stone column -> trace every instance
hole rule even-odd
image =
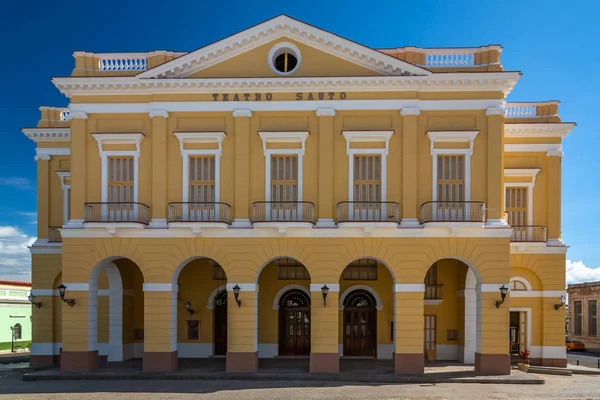
[[[81,228],[84,221],[84,204],[86,200],[87,181],[86,170],[86,152],[87,154],[86,142],[87,138],[86,125],[87,114],[82,112],[70,112],[71,121],[70,130],[71,145],[70,149],[71,155],[71,186],[70,219],[67,226],[75,228]]]
[[[565,305],[557,310],[553,307],[560,302],[560,296],[564,295],[564,291],[559,290],[554,292],[552,296],[549,297],[543,296],[542,301],[543,340],[541,365],[555,367],[567,367],[566,349],[564,345],[565,327]],[[541,326],[536,328],[541,329]]]
[[[49,164],[51,157],[48,155],[36,155],[35,159],[37,162],[37,207],[38,212],[37,237],[40,238],[48,238],[49,216],[50,208],[49,199],[49,187],[50,185]]]
[[[258,285],[253,283],[237,283],[240,288],[239,296],[237,300],[241,302],[239,305],[235,298],[233,288],[236,283],[227,283],[228,330],[227,341],[226,368],[226,372],[253,372],[258,370]]]
[[[423,283],[395,284],[394,301],[394,353],[393,357],[394,369],[394,373],[399,374],[424,374],[424,293],[425,289]]]
[[[143,283],[144,297],[144,345],[143,370],[150,372],[165,372],[176,371],[178,366],[177,335],[177,285],[170,283]]]
[[[496,308],[496,302],[501,299],[499,288],[503,285],[509,286],[509,282],[502,282],[500,283],[494,283],[476,284],[476,290],[477,302],[476,306],[477,312],[477,322],[475,364],[475,372],[482,375],[510,375],[511,368],[509,350],[510,343],[509,334],[509,298],[507,294],[505,303]],[[506,279],[508,281],[508,273]]]
[[[334,122],[335,110],[331,109],[320,109],[315,112],[319,120],[319,134],[318,138],[319,148],[319,165],[318,216],[317,227],[335,227],[334,215],[333,192],[333,152]]]
[[[503,221],[504,215],[504,119],[504,108],[500,107],[496,108],[488,108],[486,111],[488,125],[487,128],[488,133],[487,142],[487,200],[486,204],[487,210],[487,221],[486,225],[505,227],[507,222]]]
[[[32,305],[32,339],[30,360],[30,366],[33,367],[53,365],[54,361],[53,319],[54,309],[53,295],[54,289],[32,289],[31,292],[35,297],[35,301],[42,303],[42,309]]]
[[[152,120],[152,198],[151,209],[152,217],[149,226],[155,228],[167,228],[167,178],[168,174],[167,151],[167,134],[168,112],[164,110],[153,110],[148,114]],[[187,201],[187,199],[183,199],[180,201]]]
[[[555,246],[564,246],[561,237],[561,174],[562,150],[547,151],[547,165],[548,177],[547,182],[548,213],[547,217],[548,225],[547,237],[548,245]]]
[[[339,310],[338,304],[339,298],[339,283],[311,283],[310,287],[311,297],[311,340],[310,373],[335,373],[339,372]],[[321,288],[325,285],[330,289],[324,303],[323,295]]]
[[[402,147],[403,151],[402,158],[402,179],[403,184],[402,191],[402,214],[401,227],[420,227],[418,216],[418,212],[419,208],[417,194],[417,181],[418,177],[417,168],[418,165],[417,160],[418,156],[417,152],[418,118],[420,114],[420,110],[416,108],[407,108],[401,110],[402,122]]]
[[[234,205],[233,209],[234,217],[232,225],[234,227],[249,228],[251,225],[249,216],[250,210],[249,194],[250,176],[250,119],[253,113],[249,110],[236,110],[232,112],[235,119],[235,176]]]

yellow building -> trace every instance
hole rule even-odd
[[[375,50],[285,16],[280,16],[192,52],[98,53],[74,52],[75,67],[70,76],[53,78],[54,85],[70,100],[68,108],[42,107],[38,126],[22,131],[37,144],[38,188],[38,240],[32,247],[33,293],[44,306],[33,309],[32,365],[59,362],[64,371],[94,370],[100,360],[118,361],[141,357],[146,371],[175,371],[179,358],[226,357],[226,371],[255,371],[260,358],[290,355],[310,357],[310,372],[338,372],[340,357],[367,357],[390,361],[396,373],[422,373],[427,360],[455,360],[472,364],[480,374],[509,374],[511,354],[528,349],[534,364],[565,366],[564,308],[554,309],[565,289],[565,246],[561,240],[561,142],[575,124],[560,122],[558,102],[506,103],[506,98],[522,74],[503,70],[500,45],[453,49],[400,48]]]

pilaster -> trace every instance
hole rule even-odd
[[[401,227],[421,227],[418,218],[417,189],[417,181],[418,177],[417,168],[417,141],[418,117],[421,111],[417,108],[407,108],[401,110],[402,122],[402,164],[402,180],[403,184],[402,191],[402,214]]]
[[[394,373],[399,374],[424,374],[424,284],[420,283],[396,284],[394,287],[394,353],[393,357],[394,369]]]
[[[71,112],[70,116],[71,120],[70,131],[71,129],[71,163],[72,167],[71,176],[71,180],[70,219],[68,225],[75,227],[81,227],[84,220],[84,204],[86,200],[87,185],[86,170],[87,158],[86,143],[87,136],[86,131],[86,126],[87,114],[82,112]]]
[[[334,283],[310,284],[311,300],[311,338],[310,373],[335,373],[339,372],[339,309],[338,305],[339,297],[339,283]],[[321,289],[325,285],[330,289],[325,301]]]
[[[547,189],[548,207],[547,211],[548,231],[547,230],[548,245],[560,246],[564,245],[561,238],[561,186],[562,174],[561,170],[562,158],[562,151],[547,152],[547,172],[548,170]]]
[[[251,227],[249,210],[250,210],[249,196],[250,172],[250,119],[253,113],[249,110],[234,110],[233,115],[235,122],[235,181],[234,198],[233,215],[234,217],[232,226],[242,228]]]
[[[168,372],[177,370],[178,363],[177,340],[177,328],[176,324],[177,310],[177,286],[169,283],[163,284],[144,284],[144,345],[143,370],[150,372]]]
[[[38,212],[37,217],[37,238],[47,238],[48,234],[50,205],[49,202],[49,185],[50,181],[49,166],[51,157],[48,155],[38,155],[34,158],[37,162],[37,208]]]
[[[316,111],[319,122],[319,135],[318,139],[319,147],[319,165],[318,216],[317,227],[335,227],[333,196],[333,152],[334,122],[335,110],[331,109],[320,109]]]
[[[228,323],[226,366],[226,372],[253,372],[258,370],[258,285],[253,283],[237,283],[240,287],[240,292],[236,300],[233,290],[234,284],[227,283],[227,293],[228,297],[227,301]],[[237,300],[241,302],[238,306]]]
[[[152,214],[152,218],[150,222],[150,227],[157,228],[167,228],[167,181],[168,177],[167,162],[167,134],[168,112],[164,110],[153,110],[148,114],[152,120],[152,206],[151,210]],[[187,199],[183,199],[180,201],[187,201]]]
[[[503,107],[496,108],[489,108],[486,110],[488,135],[487,140],[487,198],[486,207],[487,221],[486,225],[493,226],[505,227],[506,223],[504,219],[504,124],[505,120]]]

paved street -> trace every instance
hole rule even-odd
[[[571,377],[545,375],[546,385],[439,384],[435,385],[354,385],[350,383],[303,382],[224,381],[58,381],[24,382],[20,380],[22,372],[9,373],[0,371],[0,399],[42,399],[78,400],[83,398],[90,399],[144,399],[236,399],[253,400],[284,399],[288,400],[299,399],[459,399],[512,399],[526,400],[531,399],[600,399],[600,376],[575,375]]]
[[[579,365],[594,368],[598,368],[598,360],[600,360],[600,354],[596,353],[584,352],[568,352],[567,355],[568,363],[571,364],[576,365],[579,360]]]

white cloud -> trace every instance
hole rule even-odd
[[[30,179],[23,177],[0,177],[0,185],[7,186],[11,186],[20,189],[29,190],[33,190],[34,188]]]
[[[580,283],[587,282],[600,281],[600,268],[591,268],[586,266],[582,261],[573,262],[567,259],[566,264],[566,280],[567,284]]]
[[[0,226],[0,279],[13,280],[30,281],[31,277],[31,258],[28,246],[32,245],[37,238],[26,235],[16,227],[10,226]]]

